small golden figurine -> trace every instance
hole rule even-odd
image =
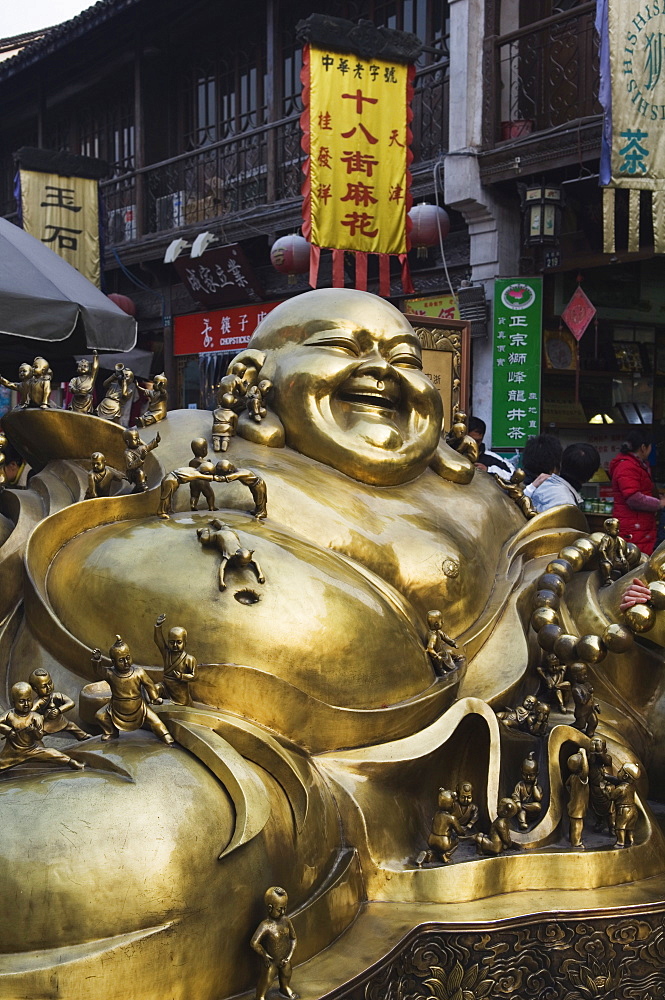
[[[545,702],[538,700],[536,704],[533,716],[528,716],[526,731],[535,736],[544,736],[548,733],[549,726],[550,706]]]
[[[477,821],[479,812],[478,806],[473,801],[473,785],[469,782],[463,782],[457,785],[453,810],[455,815],[466,831],[470,831]]]
[[[134,385],[134,373],[119,362],[115,367],[115,371],[105,380],[103,384],[106,390],[106,394],[98,405],[96,411],[98,416],[114,422],[120,423],[124,406],[133,395]]]
[[[458,410],[453,413],[453,423],[450,431],[446,438],[446,443],[457,452],[466,456],[474,464],[478,461],[479,455],[479,449],[478,442],[467,433],[467,415],[462,411]]]
[[[502,721],[507,728],[528,731],[535,720],[535,711],[538,700],[535,695],[527,695],[524,699],[522,705],[516,707],[511,709],[507,708],[496,713],[498,718]]]
[[[464,838],[466,831],[455,812],[455,798],[453,792],[444,788],[439,788],[438,795],[438,808],[432,820],[432,830],[428,840],[429,851],[426,860],[433,860],[436,855],[446,864],[450,862],[452,855],[458,848],[460,838]]]
[[[161,439],[159,431],[150,443],[143,442],[136,427],[132,427],[124,431],[123,436],[126,447],[124,457],[126,467],[127,479],[133,487],[132,493],[146,492],[148,488],[144,470],[144,465],[149,453],[158,447]]]
[[[539,815],[542,809],[543,789],[538,783],[538,777],[539,769],[534,752],[530,752],[523,761],[521,767],[521,778],[515,786],[512,797],[518,807],[517,818],[518,825],[521,830],[526,830],[531,822]]]
[[[69,388],[72,394],[72,398],[69,409],[75,412],[89,414],[93,413],[93,394],[95,382],[99,371],[99,360],[97,351],[93,350],[92,368],[88,359],[81,359],[77,365],[77,375],[69,381]]]
[[[173,497],[181,485],[185,483],[190,484],[194,482],[221,482],[221,477],[215,474],[214,466],[209,462],[202,462],[197,469],[189,466],[173,470],[165,475],[161,482],[160,497],[157,514],[163,518],[168,518],[173,511]]]
[[[216,388],[218,401],[224,396],[230,397],[230,406],[235,407],[240,406],[246,394],[249,385],[248,378],[248,367],[243,362],[237,361],[233,361],[229,366],[226,376],[222,377]]]
[[[510,825],[510,821],[516,814],[518,810],[518,804],[511,798],[503,798],[499,800],[497,817],[491,824],[489,834],[477,833],[472,838],[476,842],[478,854],[497,855],[513,847]]]
[[[0,716],[0,737],[6,740],[5,745],[0,753],[0,772],[24,762],[45,761],[63,763],[76,770],[84,770],[84,764],[53,748],[43,746],[44,720],[41,714],[32,710],[33,698],[33,690],[30,684],[25,682],[16,682],[11,689],[11,700],[14,708]]]
[[[116,634],[116,640],[109,650],[112,666],[106,667],[101,660],[101,650],[97,648],[92,651],[92,666],[95,673],[109,684],[111,695],[108,703],[94,715],[103,732],[102,741],[117,737],[120,731],[132,731],[140,729],[147,720],[154,734],[170,746],[175,742],[163,723],[146,702],[144,692],[153,704],[162,704],[157,687],[144,669],[133,664],[130,649],[120,636]]]
[[[501,488],[516,504],[527,519],[535,517],[537,513],[533,508],[530,499],[524,495],[525,482],[524,484],[525,474],[523,469],[518,468],[513,473],[509,480],[502,479],[497,473],[490,473]]]
[[[48,408],[51,391],[51,380],[53,374],[48,362],[43,357],[36,357],[33,362],[32,369],[32,376],[30,382],[30,393],[28,405],[45,409]]]
[[[238,481],[247,486],[255,503],[254,515],[258,520],[267,517],[267,487],[265,481],[253,471],[248,469],[238,468],[227,460],[220,460],[215,467],[215,474],[220,477],[220,481],[229,482]]]
[[[583,827],[589,803],[589,765],[586,750],[580,747],[577,752],[569,757],[567,761],[569,776],[566,782],[569,797],[567,808],[569,819],[569,839],[571,847],[578,848],[584,848],[583,838]]]
[[[89,739],[90,735],[73,722],[65,718],[65,713],[75,708],[75,702],[62,693],[54,691],[54,685],[50,674],[45,668],[41,667],[35,669],[30,675],[28,681],[36,695],[37,699],[32,706],[32,710],[40,714],[44,720],[44,732],[49,735],[60,734],[66,735],[71,733],[79,742]]]
[[[282,887],[273,886],[266,891],[264,899],[268,917],[260,923],[251,940],[251,946],[262,958],[264,967],[260,974],[256,990],[256,1000],[266,1000],[267,992],[275,978],[278,977],[280,994],[292,1000],[297,1000],[298,995],[290,987],[292,972],[292,959],[297,942],[295,931],[292,922],[286,915],[288,896]]]
[[[228,448],[231,438],[235,435],[238,421],[238,414],[233,408],[235,397],[229,393],[222,393],[217,396],[218,405],[213,412],[213,425],[212,429],[213,451],[218,452],[225,452]]]
[[[190,495],[190,510],[197,510],[200,495],[204,495],[209,511],[216,511],[214,490],[208,481],[198,480],[189,483]],[[198,438],[191,441],[191,447],[194,457],[189,463],[190,467],[195,469],[199,469],[206,458],[208,451],[207,441],[203,438]]]
[[[196,679],[197,661],[194,657],[186,652],[187,632],[183,627],[177,626],[171,627],[165,640],[162,627],[166,618],[165,614],[160,614],[155,622],[154,631],[154,640],[162,655],[164,668],[163,685],[169,697],[175,704],[184,705],[191,705],[192,701],[189,689],[189,684]]]
[[[613,802],[615,807],[615,819],[616,847],[622,848],[632,846],[634,839],[634,830],[637,823],[638,813],[635,797],[636,793],[636,783],[641,774],[639,766],[633,763],[626,763],[621,768],[616,777],[608,776],[603,786],[603,791],[607,798]]]
[[[566,698],[571,692],[570,682],[566,680],[566,668],[554,653],[545,653],[541,663],[536,669],[542,680],[549,695],[555,697],[561,712],[565,714],[569,711],[566,706]]]
[[[265,400],[272,388],[272,382],[267,379],[262,379],[255,385],[250,386],[247,391],[245,398],[245,402],[248,415],[253,420],[258,423],[267,415],[267,409],[265,405]]]
[[[260,584],[265,583],[265,578],[257,560],[252,558],[255,551],[243,548],[237,535],[230,526],[215,518],[210,521],[208,526],[197,529],[197,537],[203,547],[216,548],[221,557],[219,569],[219,588],[221,592],[226,589],[225,574],[227,566],[235,568],[252,568]]]
[[[166,418],[168,401],[168,381],[164,373],[154,377],[152,389],[145,389],[137,383],[136,388],[148,399],[148,407],[137,420],[137,426],[141,428],[150,426]]]
[[[13,382],[1,376],[0,377],[0,385],[18,392],[18,399],[17,408],[27,408],[30,404],[30,395],[32,372],[32,366],[27,363],[21,363],[18,369],[18,382]]]
[[[602,581],[601,586],[610,586],[613,581],[629,571],[627,542],[619,534],[619,521],[615,518],[607,518],[604,522],[604,533],[598,544],[599,570]]]
[[[105,456],[100,452],[94,452],[91,457],[91,468],[88,474],[88,486],[83,499],[89,499],[110,496],[113,483],[127,482],[127,477],[112,467],[106,464]]]
[[[438,610],[431,610],[427,615],[428,634],[427,638],[426,651],[430,658],[437,674],[441,675],[456,669],[464,664],[465,658],[463,654],[457,655],[451,653],[448,647],[459,649],[457,642],[445,633],[443,626],[442,613]]]
[[[615,802],[604,794],[603,786],[614,778],[614,768],[611,754],[607,750],[606,739],[596,736],[592,739],[590,751],[588,755],[590,796],[591,806],[596,818],[595,830],[600,831],[606,823],[609,834],[615,834]]]
[[[600,707],[593,697],[594,690],[592,685],[588,682],[588,669],[586,664],[582,662],[577,662],[570,665],[569,672],[572,682],[571,688],[574,704],[575,721],[574,726],[589,737],[593,737],[599,721]]]

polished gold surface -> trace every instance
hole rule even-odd
[[[0,998],[131,996],[135,1000],[220,1000],[258,985],[259,996],[293,981],[301,995],[322,996],[342,985],[330,964],[359,973],[382,961],[397,932],[414,932],[421,920],[453,925],[464,913],[485,934],[502,913],[533,927],[540,911],[555,911],[563,891],[575,898],[578,927],[626,904],[664,901],[665,845],[646,803],[647,773],[658,796],[665,700],[661,692],[665,628],[657,585],[644,611],[625,616],[618,607],[633,573],[655,584],[665,562],[660,552],[625,575],[603,587],[603,539],[590,538],[582,512],[562,507],[529,518],[495,480],[441,442],[441,400],[420,369],[420,346],[405,318],[384,301],[360,292],[326,289],[297,297],[271,312],[220,384],[213,428],[208,412],[176,411],[160,422],[159,450],[139,456],[143,480],[135,493],[108,476],[142,445],[116,423],[128,374],[114,373],[105,421],[85,413],[24,407],[2,420],[7,435],[39,470],[23,497],[0,495],[0,508],[10,527],[0,548],[0,653],[4,690],[16,695],[1,724],[9,761],[2,776],[4,896]],[[350,927],[366,913],[381,914],[372,946]],[[645,614],[652,622],[647,646],[629,624]],[[441,966],[440,990],[454,986],[458,972]],[[220,429],[219,408],[230,411],[236,436]],[[223,444],[227,455],[215,465],[207,457]],[[201,494],[216,514],[194,510]],[[467,991],[482,981],[468,968]],[[573,936],[560,947],[575,955]]]

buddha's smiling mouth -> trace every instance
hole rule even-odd
[[[393,411],[398,411],[401,396],[399,385],[392,378],[384,381],[362,378],[353,378],[346,381],[340,388],[337,394],[338,399],[342,402],[368,408]]]

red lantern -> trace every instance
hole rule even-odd
[[[445,239],[450,229],[450,220],[446,211],[441,207],[425,203],[422,203],[411,208],[408,214],[411,224],[410,236],[412,245],[417,247],[419,257],[425,257],[427,253],[427,247],[437,245],[440,239]]]
[[[296,234],[292,234],[278,238],[270,250],[270,259],[273,266],[278,272],[288,274],[290,284],[295,283],[295,275],[309,272],[310,263],[310,243],[303,237]]]
[[[109,293],[107,297],[123,311],[132,317],[136,317],[136,306],[132,299],[120,293]]]

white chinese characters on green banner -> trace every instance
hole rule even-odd
[[[494,291],[492,435],[492,448],[523,447],[528,438],[539,433],[541,369],[542,313],[542,278],[526,278],[522,279],[496,279]]]

